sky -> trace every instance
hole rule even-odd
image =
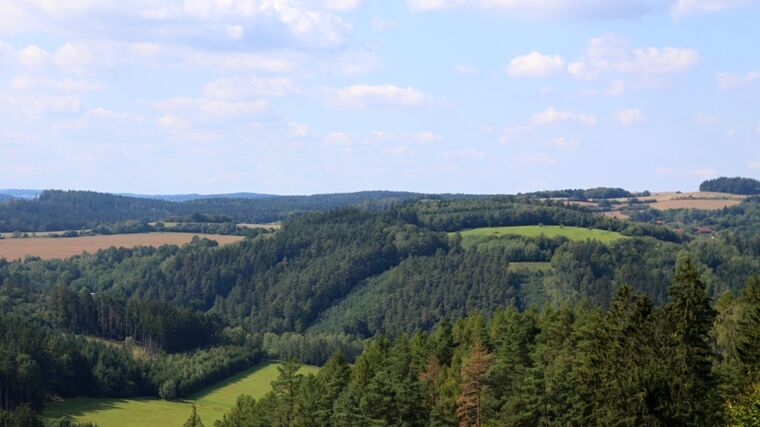
[[[370,190],[398,190],[444,193],[512,193],[549,189],[615,186],[639,191],[695,190],[703,179],[719,176],[760,176],[760,0],[291,0],[0,0],[0,188],[74,189],[151,194],[249,192],[277,194],[305,194]]]

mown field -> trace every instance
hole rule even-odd
[[[116,399],[102,399],[76,398],[50,404],[46,406],[43,415],[47,418],[53,419],[68,416],[80,421],[94,422],[100,427],[169,427],[180,426],[190,415],[194,403],[205,426],[211,426],[233,407],[239,395],[247,394],[259,399],[271,389],[271,383],[278,376],[277,363],[265,363],[230,378],[198,393],[183,401],[170,402],[154,398]],[[316,373],[318,368],[304,365],[300,373]]]
[[[0,258],[11,260],[22,259],[28,256],[35,256],[45,259],[53,259],[64,258],[80,254],[84,252],[93,253],[101,249],[113,247],[158,246],[166,244],[182,245],[191,241],[193,237],[197,236],[217,241],[221,245],[232,243],[242,240],[243,236],[218,235],[191,233],[144,233],[109,235],[104,235],[64,238],[48,238],[44,237],[9,239],[0,239]]]
[[[540,226],[523,226],[491,227],[479,228],[461,231],[462,243],[465,248],[485,241],[490,238],[511,235],[516,235],[528,237],[539,237],[543,235],[548,238],[552,238],[560,236],[572,240],[586,240],[590,239],[600,241],[604,243],[608,243],[626,237],[616,232],[578,227],[564,226]]]

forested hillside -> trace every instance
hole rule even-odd
[[[717,420],[729,412],[728,403],[740,398],[755,378],[729,346],[738,345],[738,327],[753,290],[742,291],[760,271],[754,213],[759,211],[755,200],[709,215],[725,225],[704,236],[679,232],[667,224],[619,221],[583,209],[530,197],[490,197],[424,198],[387,206],[356,207],[301,214],[285,219],[278,232],[254,234],[241,242],[221,247],[202,238],[184,246],[115,248],[62,260],[0,261],[0,302],[4,364],[0,364],[0,388],[6,400],[1,408],[12,411],[28,402],[37,410],[49,396],[159,396],[168,399],[178,398],[250,366],[263,357],[296,357],[303,362],[322,364],[337,349],[352,361],[367,338],[372,340],[353,368],[340,367],[342,383],[328,386],[342,407],[322,408],[326,426],[339,417],[357,417],[357,424],[386,424],[413,417],[417,426],[458,424],[472,409],[460,409],[471,381],[467,358],[481,358],[483,394],[483,419],[497,425],[576,424],[585,419],[602,426],[632,410],[632,425],[672,425],[694,419]],[[463,246],[460,231],[469,228],[543,224],[615,230],[627,236],[606,242],[487,233]],[[297,425],[294,417],[274,422],[263,413],[282,410],[276,394],[255,404],[247,399],[239,409],[265,425]],[[696,333],[685,331],[671,310],[681,297],[706,307]],[[326,403],[315,397],[326,378],[300,379],[292,403],[313,409]],[[621,384],[609,384],[610,368],[586,361],[617,357],[635,372]],[[695,339],[702,372],[689,371],[674,355]],[[683,402],[682,396],[707,385],[721,391],[698,402]],[[621,396],[650,396],[622,408],[594,389]],[[627,360],[617,346],[642,346],[641,359]],[[529,326],[519,344],[502,342],[519,325]],[[606,336],[616,328],[631,328],[624,341]],[[88,379],[71,386],[71,371]],[[373,412],[380,395],[385,402],[383,412]],[[497,326],[507,317],[515,324]],[[647,399],[662,399],[660,407]]]
[[[735,178],[723,177],[704,181],[700,186],[700,191],[706,191],[727,193],[743,195],[760,195],[760,181],[751,178],[733,177]]]
[[[420,197],[412,193],[382,191],[306,196],[290,196],[259,198],[217,198],[176,201],[131,197],[84,191],[69,191],[49,190],[42,192],[37,199],[15,199],[0,203],[0,232],[74,230],[133,220],[145,222],[162,220],[171,217],[190,219],[195,215],[219,216],[228,221],[247,223],[268,223],[306,212],[321,211],[350,206],[369,208],[381,208],[400,201]]]

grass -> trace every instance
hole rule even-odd
[[[466,248],[490,238],[512,235],[517,235],[527,237],[538,237],[543,236],[548,238],[552,238],[561,236],[571,240],[597,240],[604,243],[609,243],[625,237],[619,233],[610,231],[567,226],[537,226],[523,226],[491,227],[479,228],[461,231],[460,233],[463,239],[462,244]]]
[[[45,408],[43,415],[47,418],[52,419],[70,416],[79,421],[91,421],[102,427],[169,427],[181,425],[190,415],[194,403],[205,426],[211,426],[233,407],[239,395],[247,394],[259,399],[271,389],[271,383],[278,376],[277,363],[272,362],[259,365],[201,391],[183,401],[170,402],[154,398],[111,399],[75,398],[49,404]],[[300,373],[316,373],[318,368],[311,366],[303,366]]]

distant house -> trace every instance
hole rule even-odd
[[[654,222],[658,225],[662,225],[666,224],[666,221],[664,220],[659,219]]]
[[[698,227],[697,229],[697,233],[702,234],[709,234],[713,233],[713,229],[710,227],[702,226],[704,227]]]

